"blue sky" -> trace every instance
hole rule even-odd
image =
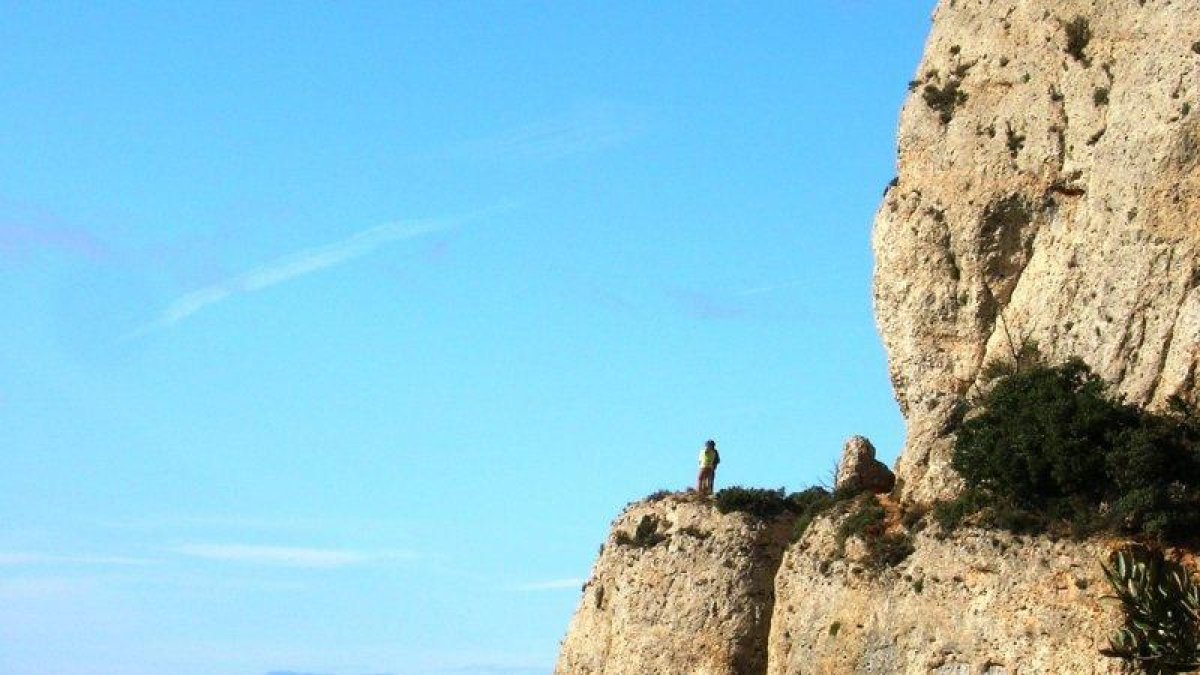
[[[800,488],[827,479],[845,436],[867,434],[891,462],[904,435],[870,310],[870,218],[894,169],[894,123],[928,26],[931,2],[818,1],[743,3],[2,3],[0,13],[0,338],[0,671],[8,675],[547,674],[607,524],[627,501],[693,481],[696,450],[711,436],[723,452],[717,483]]]

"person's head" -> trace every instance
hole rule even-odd
[[[711,439],[710,439],[706,441],[705,446],[707,448],[711,448],[715,449],[715,441]]]

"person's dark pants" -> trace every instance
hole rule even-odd
[[[697,491],[702,495],[707,495],[712,493],[715,476],[715,467],[706,467],[700,469],[697,481]]]

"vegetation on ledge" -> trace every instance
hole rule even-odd
[[[1200,420],[1194,411],[1175,399],[1167,412],[1150,412],[1121,401],[1079,358],[1049,366],[1032,347],[1026,347],[1011,364],[991,364],[985,373],[985,391],[972,404],[959,428],[952,463],[967,485],[959,499],[936,506],[933,517],[947,530],[966,520],[978,525],[1029,533],[1049,531],[1082,536],[1103,532],[1139,538],[1161,544],[1176,544],[1195,537],[1200,520]]]
[[[840,502],[853,498],[855,494],[844,492],[831,492],[823,487],[815,486],[789,495],[784,488],[775,489],[747,488],[738,485],[719,490],[714,497],[715,504],[720,513],[742,512],[763,519],[775,518],[786,513],[796,517],[793,533],[793,540],[797,540],[802,536],[814,519]]]

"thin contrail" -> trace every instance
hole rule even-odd
[[[456,218],[394,222],[366,229],[342,240],[281,257],[247,272],[185,294],[174,299],[156,319],[128,334],[126,338],[136,338],[156,330],[172,326],[206,308],[235,296],[258,291],[319,271],[341,265],[371,252],[387,244],[450,229],[462,223],[482,216],[511,208],[511,203]]]

